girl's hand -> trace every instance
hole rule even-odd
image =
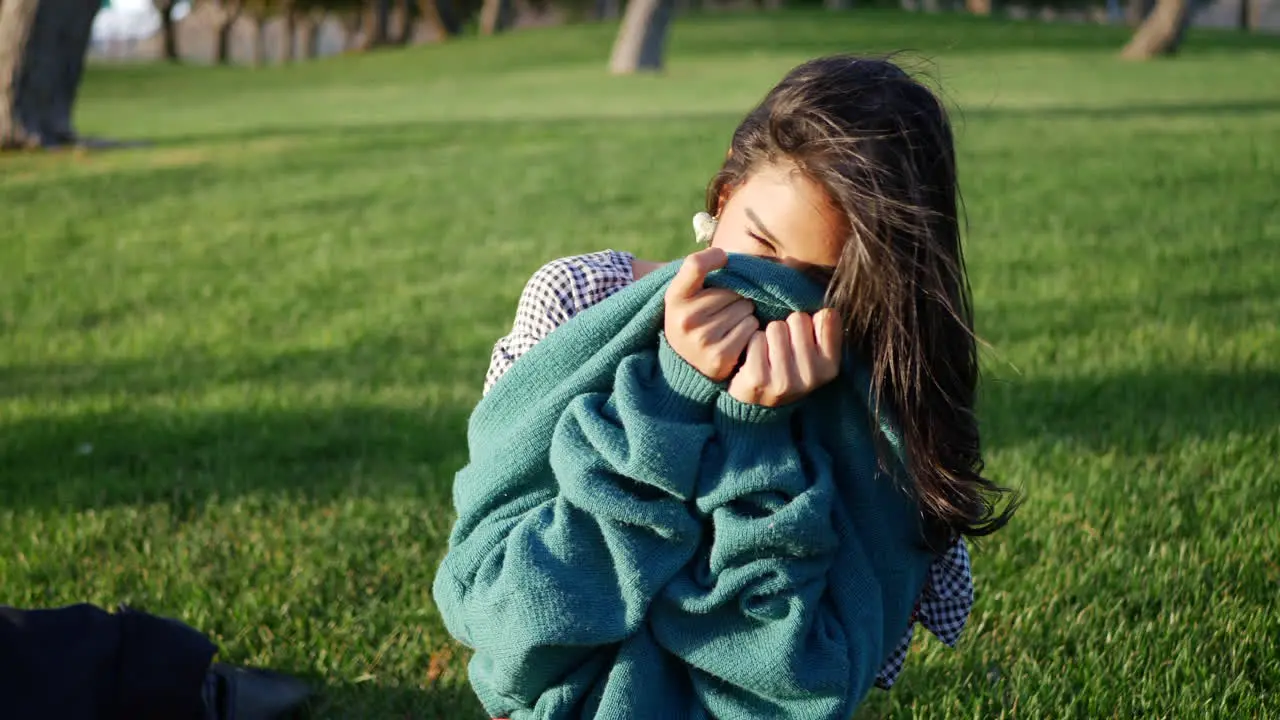
[[[668,342],[676,353],[699,372],[717,383],[731,376],[751,337],[759,328],[752,303],[730,290],[703,287],[707,274],[727,264],[727,256],[722,249],[708,248],[687,257],[666,291],[665,304],[664,331]]]
[[[771,407],[792,403],[832,380],[838,375],[843,342],[843,333],[838,313],[830,309],[824,309],[812,316],[801,312],[794,313],[785,320],[770,323],[764,331],[755,332],[748,343],[744,362],[729,384],[729,394],[740,402]]]

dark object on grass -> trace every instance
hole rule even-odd
[[[205,713],[202,720],[274,720],[281,718],[293,717],[310,696],[310,690],[306,684],[295,678],[267,670],[237,667],[215,663],[206,676],[203,696]]]
[[[26,610],[0,606],[0,715],[8,720],[269,720],[288,717],[301,708],[310,693],[307,687],[297,680],[277,673],[241,669],[210,663],[218,648],[205,635],[182,623],[124,607],[114,614],[92,605],[82,604],[54,609]]]

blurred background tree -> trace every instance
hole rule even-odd
[[[94,19],[100,8],[100,0],[4,0],[0,5],[0,149],[61,146],[75,143],[78,139],[72,125],[72,111],[83,71]]]

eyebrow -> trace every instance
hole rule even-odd
[[[763,235],[771,242],[776,245],[783,245],[774,234],[768,229],[752,209],[746,207],[745,213],[750,220],[755,224]]]
[[[806,263],[799,263],[803,272],[824,284],[829,284],[832,280],[837,267]],[[745,208],[745,214],[758,228],[765,238],[777,246],[783,245],[761,221],[751,208]]]

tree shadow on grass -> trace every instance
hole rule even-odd
[[[332,349],[305,349],[225,356],[186,348],[149,357],[74,363],[47,362],[23,363],[0,363],[0,400],[22,400],[51,403],[84,395],[126,395],[132,400],[148,400],[155,396],[196,393],[222,386],[250,384],[269,389],[287,383],[308,385],[328,381],[355,382],[373,389],[388,385],[423,384],[435,377],[475,377],[476,401],[480,391],[479,377],[488,358],[461,352],[422,338],[448,332],[445,321],[427,317],[417,327],[423,337],[408,337],[394,334],[366,336]],[[113,317],[79,318],[87,330],[96,322],[113,322]],[[390,361],[399,356],[413,358],[398,365]]]
[[[1138,454],[1162,453],[1189,441],[1221,441],[1233,435],[1261,436],[1280,427],[1280,369],[1221,371],[1154,367],[1148,370],[1093,377],[1085,375],[1065,378],[1001,379],[985,383],[980,414],[984,421],[986,446],[995,449],[1061,442],[1096,451],[1116,451]]]
[[[169,502],[176,506],[198,507],[211,497],[228,498],[267,492],[287,492],[322,501],[345,495],[381,496],[432,491],[446,497],[450,478],[444,469],[460,467],[465,459],[466,411],[457,407],[435,407],[416,413],[373,406],[310,410],[218,411],[127,411],[10,423],[4,428],[5,506],[65,510],[100,509],[124,503]]]
[[[425,407],[419,412],[372,406],[287,410],[173,411],[131,410],[6,423],[3,450],[5,506],[68,510],[165,501],[177,506],[198,507],[211,497],[229,499],[241,495],[284,492],[322,501],[346,495],[381,496],[428,491],[447,497],[450,473],[465,461],[466,407]]]
[[[377,404],[187,410],[150,403],[60,417],[45,415],[8,422],[0,442],[8,507],[82,508],[157,501],[186,505],[262,491],[285,491],[323,499],[356,492],[364,495],[447,491],[452,473],[465,462],[469,403],[423,401],[418,408],[386,407]],[[1156,368],[1110,375],[992,379],[984,385],[981,412],[988,447],[998,449],[1061,441],[1098,451],[1159,452],[1191,440],[1222,440],[1234,434],[1259,435],[1280,426],[1280,369],[1226,371]],[[322,363],[288,370],[248,365],[225,377],[184,370],[179,380],[157,367],[126,363],[94,368],[4,369],[0,392],[33,400],[110,389],[132,397],[181,396],[207,383],[252,381],[269,388],[273,377],[301,383],[319,382]],[[291,367],[284,358],[278,368]]]
[[[5,506],[54,509],[101,508],[118,504],[168,501],[180,505],[198,505],[211,497],[225,498],[261,492],[288,492],[322,500],[346,494],[447,493],[453,471],[465,462],[465,432],[472,401],[441,398],[412,370],[366,360],[386,343],[371,348],[297,352],[252,358],[229,359],[195,354],[170,354],[153,359],[74,365],[40,364],[0,367],[0,398],[38,408],[3,423],[0,450]],[[348,390],[343,401],[311,400],[305,393],[271,397],[277,387],[303,388],[336,380],[374,390],[390,384],[409,388],[395,406],[384,403],[353,404]],[[183,398],[244,384],[265,396],[261,403],[241,398],[230,408],[183,408]],[[472,363],[445,351],[423,351],[424,363],[437,367],[442,377],[468,376]],[[99,409],[60,413],[39,410],[82,395],[116,398]]]
[[[1141,304],[1074,301],[1065,312],[1048,311],[1039,305],[1002,307],[997,314],[987,314],[991,339],[997,348],[1004,343],[1038,343],[1041,366],[1023,368],[1029,378],[995,360],[986,367],[980,410],[987,447],[996,448],[1063,442],[1096,451],[1117,450],[1140,454],[1163,452],[1193,440],[1220,441],[1232,435],[1263,436],[1280,428],[1280,366],[1264,359],[1278,357],[1280,341],[1272,329],[1280,283],[1265,282],[1245,289],[1225,287],[1202,290],[1169,290]],[[1063,347],[1074,356],[1081,347],[1112,342],[1134,342],[1134,326],[1156,324],[1176,328],[1194,326],[1215,337],[1237,337],[1253,361],[1232,367],[1202,368],[1151,363],[1146,367],[1117,372],[1068,367],[1065,374],[1052,369],[1063,362],[1054,355]],[[1205,257],[1179,258],[1193,266],[1218,262],[1207,249]],[[1263,253],[1263,248],[1243,243],[1237,253]],[[1132,352],[1136,359],[1146,351],[1139,344]],[[1230,263],[1249,263],[1247,257]]]
[[[1221,287],[1198,290],[1169,289],[1158,296],[1130,302],[1120,301],[1072,300],[1069,306],[1047,309],[1039,301],[1025,303],[1011,302],[984,309],[979,332],[997,348],[1010,343],[1029,342],[1044,338],[1079,339],[1106,333],[1128,333],[1139,323],[1158,323],[1173,327],[1186,327],[1193,324],[1220,333],[1236,333],[1269,326],[1280,311],[1280,278],[1245,289]],[[1265,239],[1258,239],[1256,248],[1241,242],[1246,252],[1255,253],[1260,262],[1267,252]],[[1213,257],[1186,257],[1184,261],[1192,265],[1213,263]],[[1239,264],[1248,264],[1250,259],[1230,261]]]

